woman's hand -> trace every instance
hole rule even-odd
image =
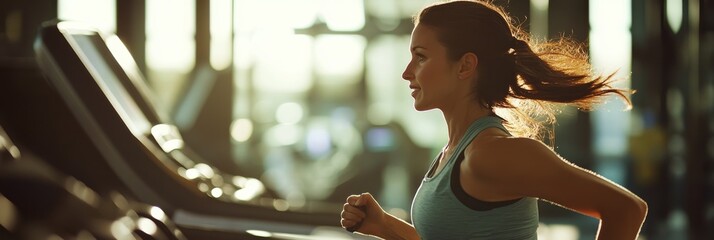
[[[380,236],[383,231],[382,227],[385,226],[385,216],[386,214],[378,203],[369,192],[358,195],[352,195],[347,198],[341,213],[341,220],[340,222],[343,228],[353,232],[357,232],[368,235]]]

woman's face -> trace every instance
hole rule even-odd
[[[412,96],[415,100],[415,108],[420,111],[438,108],[442,109],[453,102],[458,85],[456,82],[458,70],[454,61],[448,59],[446,49],[437,39],[437,34],[432,27],[419,24],[412,31],[410,48],[411,52],[411,59],[403,73],[402,77],[409,82],[409,86],[412,91]]]

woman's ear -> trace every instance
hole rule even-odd
[[[468,52],[463,55],[459,61],[459,68],[458,75],[459,79],[469,79],[475,76],[476,72],[476,69],[478,65],[478,59],[477,55],[471,52]]]

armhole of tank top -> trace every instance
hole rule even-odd
[[[441,159],[442,155],[443,155],[443,151],[439,153],[435,159],[433,159],[427,172],[425,176],[425,179],[430,179],[434,177],[435,173],[438,163],[439,159]]]
[[[465,206],[473,210],[478,211],[486,211],[498,208],[507,206],[516,203],[523,198],[519,198],[510,200],[500,201],[486,201],[480,200],[472,196],[467,194],[463,188],[460,182],[460,165],[464,158],[464,154],[462,151],[454,163],[454,165],[452,168],[451,179],[450,183],[452,192],[461,203]]]

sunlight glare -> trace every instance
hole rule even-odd
[[[666,16],[667,22],[669,26],[672,30],[675,33],[679,32],[682,24],[683,18],[683,5],[682,0],[666,0]]]
[[[57,3],[58,12],[57,17],[62,20],[78,21],[92,24],[103,32],[112,33],[116,32],[116,0],[59,0]]]
[[[363,0],[321,0],[320,4],[321,8],[320,14],[330,30],[337,31],[357,31],[363,28],[365,24],[364,4]]]
[[[335,86],[349,86],[360,80],[359,75],[364,67],[364,53],[367,42],[363,36],[357,35],[321,35],[315,39],[315,66],[317,74],[323,78],[320,84]]]
[[[253,82],[256,89],[261,91],[276,92],[304,92],[311,88],[313,84],[313,78],[311,77],[312,55],[312,37],[303,35],[295,35],[290,29],[266,29],[255,33],[252,38],[252,45],[255,56],[255,62]]]
[[[236,141],[240,142],[244,142],[248,140],[252,136],[253,130],[253,124],[251,120],[249,119],[243,118],[239,118],[234,121],[231,125],[230,130],[232,138]]]
[[[143,218],[139,218],[137,222],[138,228],[148,235],[153,235],[155,234],[157,230],[157,226],[156,225],[152,220],[145,218],[141,217]]]
[[[232,41],[232,0],[212,0],[210,3],[210,37],[211,41],[210,48],[210,63],[213,68],[217,70],[222,70],[227,68],[231,65]]]
[[[299,104],[294,102],[288,102],[280,105],[276,110],[275,117],[278,123],[285,124],[294,124],[299,122],[302,120],[304,113],[303,107]]]
[[[146,0],[146,63],[149,68],[156,70],[168,70],[183,73],[187,73],[191,71],[195,64],[195,2],[188,0],[179,0],[175,1],[165,0]]]

